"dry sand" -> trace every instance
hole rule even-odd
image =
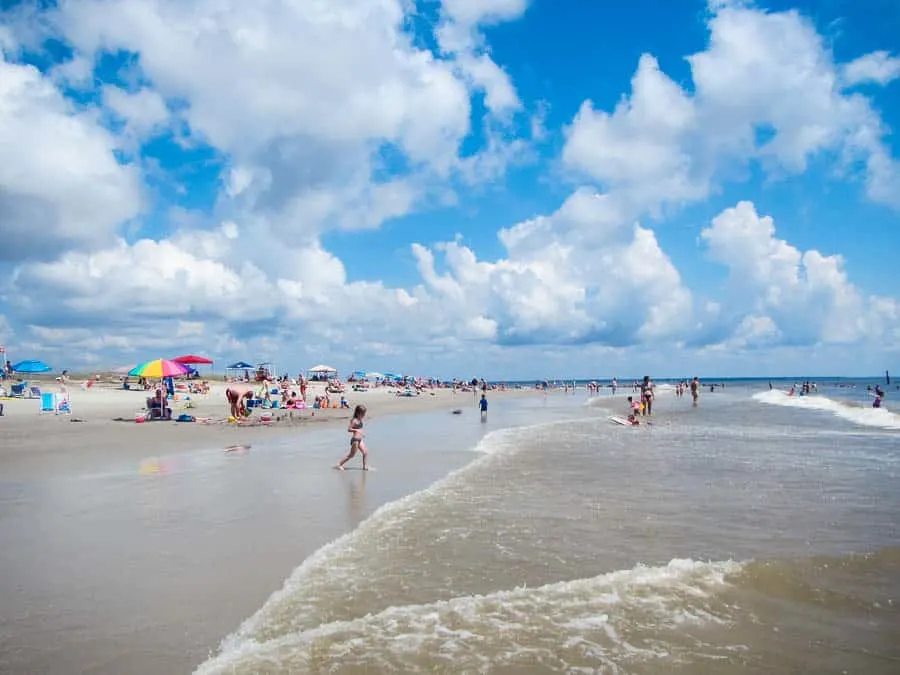
[[[0,469],[6,476],[51,473],[65,473],[74,469],[102,466],[111,455],[136,459],[155,453],[171,454],[253,444],[281,436],[300,434],[306,429],[346,424],[355,405],[361,403],[367,406],[367,421],[386,416],[458,408],[475,408],[473,393],[439,389],[431,390],[414,397],[397,396],[394,388],[374,388],[364,392],[346,392],[351,409],[266,410],[274,420],[266,425],[259,422],[262,411],[255,410],[248,423],[228,423],[229,409],[224,392],[229,385],[244,390],[252,387],[242,384],[210,383],[210,394],[191,396],[191,408],[185,410],[181,397],[172,404],[174,418],[184,412],[209,423],[183,423],[161,421],[139,424],[133,420],[144,408],[148,392],[123,390],[112,384],[99,384],[85,390],[80,381],[66,385],[71,404],[71,414],[40,413],[40,399],[1,399],[6,413],[0,419]],[[61,392],[60,385],[51,378],[32,379],[31,384],[41,386],[44,392]],[[489,391],[489,399],[528,395],[530,390]],[[324,392],[324,383],[310,383],[307,393],[308,401]]]

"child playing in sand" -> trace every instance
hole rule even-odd
[[[353,416],[350,421],[347,430],[351,435],[349,452],[339,463],[335,468],[340,470],[344,470],[344,464],[354,457],[358,451],[362,454],[363,470],[369,470],[367,458],[367,450],[363,441],[364,435],[363,429],[366,412],[366,407],[363,405],[357,405],[354,410]]]

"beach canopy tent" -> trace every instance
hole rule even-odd
[[[330,373],[337,373],[336,369],[326,365],[318,365],[312,368],[309,368],[307,372],[319,374]]]
[[[12,366],[13,371],[19,373],[44,373],[52,371],[52,367],[42,361],[36,360],[24,360]]]
[[[182,364],[195,365],[211,365],[215,362],[207,358],[200,356],[189,354],[188,355],[178,356],[171,360]]]
[[[232,364],[225,369],[228,370],[238,370],[253,369],[255,365],[243,361],[239,361]]]

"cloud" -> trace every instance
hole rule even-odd
[[[120,49],[135,56],[134,63],[140,79],[151,86],[138,92],[146,101],[117,98],[109,102],[141,127],[162,121],[162,99],[180,102],[177,111],[195,142],[207,142],[228,157],[231,171],[244,177],[240,199],[220,205],[236,215],[264,214],[293,232],[377,225],[383,219],[407,213],[423,193],[422,182],[429,176],[447,178],[458,165],[459,145],[470,132],[470,102],[466,84],[456,76],[453,65],[416,46],[404,27],[404,4],[398,0],[378,0],[368,3],[342,0],[310,6],[276,0],[259,7],[241,2],[135,0],[126,3],[89,0],[63,4],[52,16],[59,33],[75,48],[77,57],[95,58]],[[398,177],[380,186],[378,158],[384,147],[400,153],[405,168]],[[336,208],[345,202],[351,194],[366,222],[352,222]]]
[[[690,317],[691,297],[670,260],[661,250],[652,231],[636,226],[625,225],[610,216],[608,204],[596,193],[587,189],[576,192],[554,214],[525,221],[498,233],[508,255],[496,261],[480,261],[471,249],[456,241],[436,245],[447,271],[442,275],[436,271],[434,251],[421,245],[413,247],[426,289],[437,297],[450,317],[466,312],[495,320],[497,341],[510,344],[581,344],[595,342],[622,345],[648,340],[665,339],[679,332]]]
[[[154,131],[161,130],[169,118],[169,113],[166,103],[158,93],[146,87],[130,92],[115,86],[105,85],[102,91],[105,106],[125,122],[129,131],[142,138]]]
[[[698,129],[695,104],[686,93],[660,70],[656,59],[649,55],[643,55],[633,78],[631,96],[620,103],[612,114],[596,109],[591,101],[586,101],[567,130],[562,159],[568,166],[579,170],[632,204],[655,206],[663,202],[695,201],[707,196],[709,176],[698,176],[688,144]]]
[[[842,72],[812,24],[795,11],[770,13],[733,3],[711,3],[709,48],[689,57],[694,88],[691,94],[662,73],[654,57],[643,54],[633,79],[631,95],[611,113],[596,109],[591,101],[586,101],[568,130],[563,156],[565,165],[635,203],[655,208],[667,204],[676,206],[705,199],[727,179],[742,178],[738,171],[756,160],[773,178],[805,172],[811,160],[829,153],[849,171],[856,162],[862,163],[868,198],[900,209],[900,197],[894,189],[900,179],[900,168],[882,139],[887,131],[867,97],[843,91]],[[849,65],[851,73],[888,73],[894,64],[878,52],[864,56]]]
[[[513,20],[521,17],[525,12],[529,4],[529,0],[442,0],[442,9],[447,16],[460,23],[472,26]]]
[[[0,207],[20,212],[14,270],[0,294],[18,343],[35,349],[132,354],[172,349],[249,357],[279,353],[397,361],[402,369],[483,359],[512,364],[523,354],[557,363],[563,346],[608,359],[636,345],[652,345],[655,353],[672,353],[680,344],[711,345],[738,351],[827,342],[844,344],[877,335],[891,345],[899,342],[900,306],[893,298],[868,296],[849,281],[841,256],[799,250],[775,234],[774,223],[746,200],[716,216],[700,238],[709,257],[729,270],[727,289],[689,289],[654,229],[676,207],[705,200],[756,165],[774,179],[800,173],[822,158],[863,181],[870,199],[898,205],[900,170],[884,140],[885,126],[866,96],[846,90],[854,72],[883,75],[891,59],[865,55],[880,68],[836,64],[811,24],[795,12],[767,13],[735,3],[717,3],[709,21],[709,47],[690,57],[691,83],[673,81],[650,53],[640,57],[628,94],[610,109],[587,99],[566,127],[560,159],[573,192],[521,222],[497,220],[498,252],[488,257],[463,236],[447,241],[422,228],[408,251],[419,277],[392,284],[354,278],[327,245],[329,229],[365,230],[451,197],[455,189],[502,177],[510,165],[535,158],[533,143],[545,136],[546,104],[530,114],[507,70],[493,58],[484,28],[523,17],[529,4],[522,0],[445,0],[441,6],[435,54],[407,26],[411,4],[401,0],[337,0],[303,5],[277,0],[260,4],[203,0],[79,0],[50,11],[51,24],[75,52],[69,62],[44,74],[3,60],[0,81],[0,141],[27,170],[0,170]],[[185,129],[184,145],[210,145],[224,165],[214,207],[199,214],[172,209],[165,236],[126,237],[122,225],[142,212],[140,172],[115,160],[116,152],[168,128]],[[104,109],[75,108],[52,82],[91,87],[106,53],[129,53],[130,71],[97,88]],[[486,113],[473,121],[471,97],[483,96]],[[470,153],[474,124],[485,142]],[[28,236],[35,221],[42,223],[41,240]],[[26,157],[26,146],[45,150]]]
[[[820,343],[852,343],[865,338],[878,338],[896,317],[896,302],[888,298],[866,297],[848,280],[841,255],[824,255],[817,250],[801,251],[775,235],[775,224],[771,217],[758,215],[753,203],[744,201],[721,212],[701,234],[711,258],[727,267],[730,275],[730,295],[732,306],[739,309],[735,318],[738,322],[733,339],[745,344],[761,337],[796,345],[808,345]]]
[[[480,28],[486,25],[519,19],[527,10],[528,0],[443,0],[441,6],[443,21],[436,27],[435,34],[441,51],[452,58],[463,77],[474,90],[483,92],[485,106],[498,122],[509,122],[511,115],[524,108],[508,73],[493,60]]]
[[[862,56],[844,65],[841,69],[843,83],[849,87],[860,84],[870,83],[885,85],[900,77],[900,58],[894,57],[885,51],[876,51]]]
[[[289,2],[274,2],[257,9],[241,2],[134,0],[128,3],[87,0],[64,5],[56,18],[62,32],[82,53],[121,49],[137,54],[141,70],[164,96],[184,99],[187,104],[184,114],[192,129],[221,149],[243,157],[268,146],[274,140],[316,135],[333,142],[378,140],[398,143],[415,161],[447,161],[468,129],[468,107],[465,92],[446,66],[426,52],[415,48],[402,30],[403,12],[400,2],[380,0],[371,3],[337,2],[302,8]]]
[[[119,164],[114,154],[118,146],[117,140],[99,124],[90,112],[76,109],[35,67],[7,62],[0,54],[0,177],[0,207],[4,244],[0,249],[0,260],[14,261],[30,257],[50,257],[69,247],[91,246],[107,241],[115,234],[120,224],[139,215],[143,202],[140,174],[134,166]]]

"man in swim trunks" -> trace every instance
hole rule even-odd
[[[699,378],[695,376],[691,382],[690,387],[693,404],[694,408],[698,405],[700,386]]]
[[[225,392],[227,400],[230,405],[230,415],[236,419],[240,419],[244,415],[246,408],[243,399],[251,400],[252,396],[252,392],[248,391],[242,393],[229,387]]]

